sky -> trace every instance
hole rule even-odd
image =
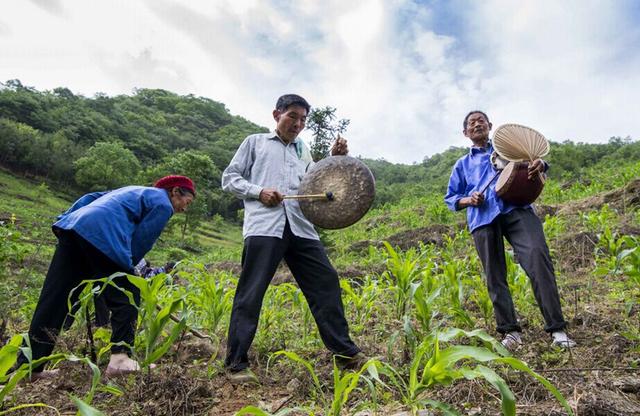
[[[466,146],[471,142],[462,135],[462,120],[470,110],[485,110],[495,127],[505,123],[520,123],[536,129],[552,141],[605,142],[612,136],[640,138],[640,0],[485,0],[481,1],[339,0],[188,0],[91,1],[83,0],[0,0],[0,83],[14,78],[41,91],[63,86],[88,98],[99,92],[109,95],[132,94],[135,88],[162,88],[182,95],[193,94],[225,103],[230,112],[269,128],[276,126],[271,114],[278,96],[287,93],[301,94],[315,107],[335,106],[337,116],[352,121],[346,133],[351,154],[399,163],[414,163],[454,146]],[[309,141],[308,131],[301,136]]]

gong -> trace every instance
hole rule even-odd
[[[375,180],[370,170],[364,163],[357,159],[349,156],[330,156],[316,163],[302,179],[299,189],[299,195],[332,194],[332,198],[318,198],[300,199],[299,204],[303,213],[308,220],[319,227],[327,229],[338,229],[348,227],[356,222],[365,215],[372,205],[375,195]]]

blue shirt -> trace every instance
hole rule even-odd
[[[59,216],[54,228],[74,231],[94,246],[126,271],[133,271],[133,265],[138,263],[152,247],[173,214],[173,208],[166,190],[157,188],[137,186],[128,186],[108,192],[98,192],[85,195],[79,199],[64,213]]]
[[[493,148],[490,143],[487,148],[471,147],[468,154],[458,159],[453,168],[448,186],[445,202],[449,208],[454,211],[459,210],[458,204],[459,200],[470,195],[474,192],[480,192],[494,177],[497,171],[492,166],[490,159]],[[506,202],[497,196],[495,189],[497,178],[495,178],[485,192],[485,202],[479,206],[467,206],[467,221],[470,232],[484,225],[490,224],[498,215],[507,213],[516,208],[523,208]],[[525,208],[531,208],[528,204]]]
[[[221,187],[244,201],[244,210],[243,237],[256,236],[268,236],[282,238],[287,220],[293,234],[299,237],[318,240],[319,238],[312,224],[304,217],[297,200],[287,200],[275,207],[266,206],[259,201],[260,192],[265,188],[275,189],[283,195],[296,195],[301,181],[307,170],[313,163],[308,149],[298,137],[288,145],[273,132],[248,136],[239,147],[228,167],[223,171]]]

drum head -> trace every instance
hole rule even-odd
[[[371,206],[375,196],[375,180],[369,168],[356,158],[345,156],[330,156],[316,163],[303,178],[298,192],[300,195],[333,193],[333,201],[316,199],[300,200],[299,204],[303,213],[308,220],[319,227],[327,229],[338,229],[350,226],[364,216]]]
[[[512,178],[514,167],[517,165],[513,162],[509,162],[502,170],[502,172],[498,178],[495,189],[497,194],[499,195],[503,194],[510,184],[510,179]]]

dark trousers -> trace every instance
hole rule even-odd
[[[123,269],[88,242],[73,231],[58,230],[58,242],[30,325],[29,336],[34,360],[52,354],[56,338],[69,312],[67,301],[71,292],[82,280],[104,278]],[[105,289],[101,297],[111,312],[112,342],[124,342],[133,347],[137,317],[137,308],[129,303],[127,296],[119,290],[109,285]],[[140,297],[139,290],[124,277],[118,277],[114,281],[118,286],[131,292],[138,305]],[[115,353],[130,352],[129,346],[112,346],[111,351]],[[75,304],[81,288],[75,290],[70,302]],[[18,360],[20,364],[27,361],[22,355]],[[34,370],[41,371],[42,366]]]
[[[297,237],[293,235],[287,223],[283,238],[257,236],[245,238],[242,260],[242,269],[235,295],[229,328],[227,348],[226,367],[232,371],[237,371],[248,367],[248,351],[256,333],[263,299],[268,286],[280,262],[284,258],[306,299],[318,327],[321,338],[327,348],[335,354],[354,357],[360,350],[349,337],[348,326],[344,314],[338,277],[337,273],[330,263],[323,246],[319,241]]]
[[[485,272],[488,289],[493,304],[498,333],[503,333],[520,330],[507,280],[506,262],[503,237],[507,239],[512,246],[519,262],[531,281],[535,298],[545,320],[545,331],[552,332],[564,329],[567,324],[563,317],[553,266],[545,239],[541,222],[530,208],[521,208],[499,216],[491,223],[473,231],[474,242]]]

